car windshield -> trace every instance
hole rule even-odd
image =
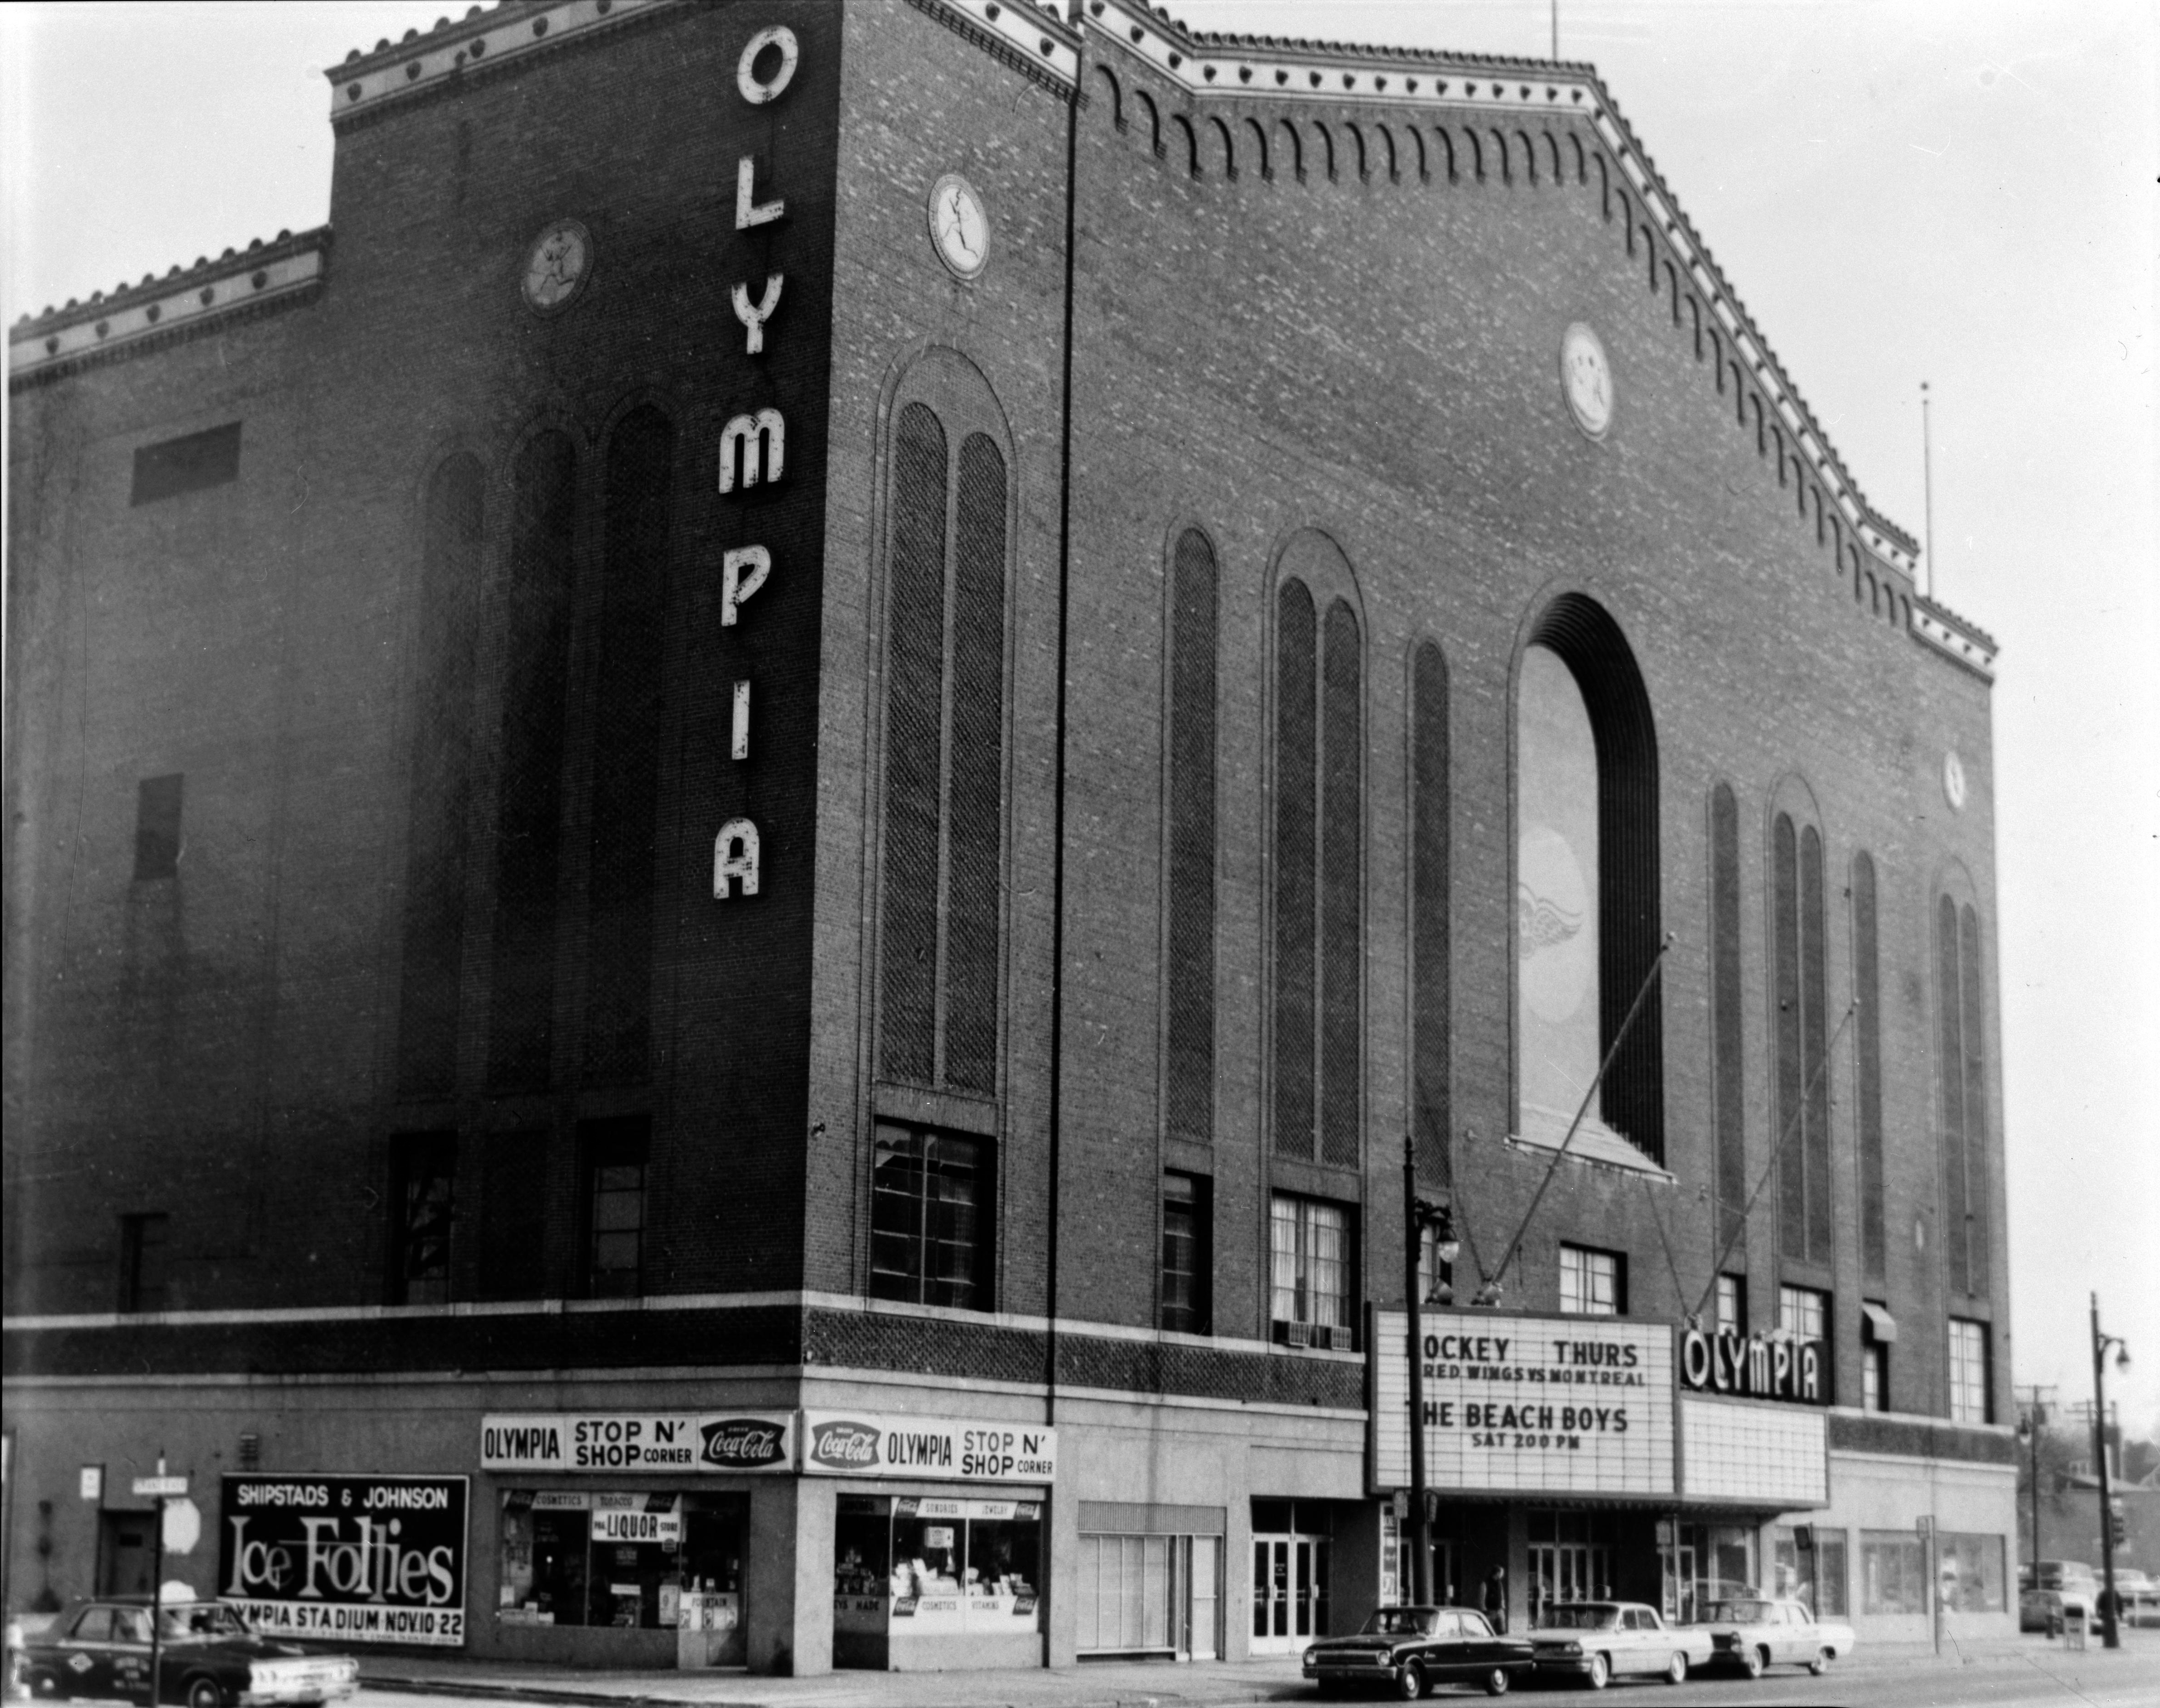
[[[1731,1601],[1716,1602],[1711,1605],[1709,1614],[1710,1622],[1755,1623],[1766,1622],[1771,1616],[1770,1604],[1759,1601]]]
[[[1609,1606],[1591,1604],[1555,1606],[1548,1609],[1541,1622],[1545,1628],[1592,1630],[1605,1628],[1612,1624],[1617,1616],[1615,1609]]]
[[[1363,1628],[1363,1633],[1394,1636],[1428,1635],[1433,1631],[1436,1617],[1434,1609],[1415,1607],[1381,1607],[1369,1617]]]
[[[162,1634],[169,1639],[205,1639],[231,1638],[249,1634],[246,1622],[234,1609],[222,1605],[205,1603],[166,1607],[162,1612]]]

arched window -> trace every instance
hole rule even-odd
[[[996,1092],[1003,885],[1005,648],[1009,490],[1007,459],[997,438],[968,422],[995,418],[986,387],[955,361],[932,361],[911,382],[936,395],[906,402],[898,411],[889,458],[884,818],[880,1002],[880,1072],[890,1079],[988,1096]],[[949,452],[948,419],[962,430],[957,458]]]
[[[1451,1087],[1450,1020],[1451,872],[1450,767],[1447,667],[1441,647],[1429,641],[1417,646],[1411,663],[1411,881],[1412,1114],[1415,1157],[1420,1177],[1444,1182],[1448,1178]]]
[[[1732,787],[1721,781],[1713,787],[1711,803],[1711,1010],[1716,1188],[1721,1211],[1717,1238],[1721,1245],[1737,1236],[1750,1191],[1746,1158],[1742,896],[1737,802]]]
[[[425,496],[418,629],[419,661],[411,736],[411,769],[397,1054],[397,1090],[406,1097],[439,1097],[455,1091],[468,865],[471,729],[477,615],[480,605],[485,476],[476,458],[459,453],[436,469]]]
[[[1168,851],[1166,989],[1166,1125],[1172,1134],[1206,1143],[1212,1138],[1215,1025],[1216,716],[1218,575],[1212,547],[1199,528],[1187,528],[1178,537],[1172,559],[1167,756]]]
[[[1559,1145],[1608,1051],[1612,1060],[1574,1144],[1589,1154],[1624,1158],[1611,1147],[1616,1136],[1654,1162],[1663,1161],[1662,1025],[1659,991],[1649,988],[1631,1025],[1626,1020],[1655,965],[1660,938],[1656,739],[1647,694],[1626,640],[1607,612],[1584,595],[1567,594],[1549,606],[1533,629],[1520,663],[1516,699],[1517,918],[1517,1084],[1520,1136],[1531,1142]]]
[[[1945,1259],[1950,1289],[1968,1295],[1985,1295],[1988,1289],[1987,1167],[1988,1093],[1986,1078],[1986,997],[1981,979],[1980,924],[1976,907],[1945,893],[1937,901],[1935,928],[1937,972],[1938,1067],[1943,1136]]]
[[[1853,856],[1851,877],[1858,1104],[1857,1125],[1861,1219],[1860,1242],[1865,1275],[1872,1280],[1884,1278],[1887,1266],[1887,1229],[1883,1145],[1878,923],[1876,867],[1871,855],[1863,850]]]
[[[1290,573],[1279,584],[1276,615],[1273,1147],[1285,1155],[1353,1169],[1360,1165],[1362,991],[1362,641],[1359,621],[1347,594],[1349,569],[1331,542],[1306,534],[1285,557],[1324,577],[1325,610],[1321,610],[1308,577]]]
[[[605,558],[592,764],[584,1073],[589,1081],[637,1082],[646,1077],[649,1063],[655,867],[661,731],[665,713],[664,672],[673,428],[657,410],[646,405],[626,417],[610,434],[605,465]]]
[[[1786,1256],[1826,1264],[1830,1259],[1832,1211],[1830,1170],[1830,1082],[1823,1063],[1828,1041],[1822,836],[1812,823],[1797,823],[1792,811],[1779,811],[1772,823],[1773,1056],[1776,1090],[1780,1249]]]
[[[574,565],[576,455],[567,434],[550,429],[528,441],[514,465],[505,633],[488,1065],[488,1083],[499,1090],[545,1086],[550,1075],[555,982],[562,781]]]

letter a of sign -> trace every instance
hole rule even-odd
[[[759,836],[755,825],[746,818],[737,818],[724,823],[715,840],[714,865],[714,899],[730,900],[730,880],[739,880],[745,897],[757,895],[759,887]]]

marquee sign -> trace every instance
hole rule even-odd
[[[1667,1325],[1601,1318],[1514,1316],[1433,1310],[1424,1314],[1421,1356],[1427,1486],[1440,1490],[1669,1496],[1675,1492],[1675,1365],[1672,1329]],[[1371,1480],[1376,1490],[1409,1485],[1409,1371],[1406,1314],[1383,1310],[1373,1316]]]
[[[488,1415],[482,1420],[480,1463],[491,1471],[733,1472],[790,1471],[793,1458],[793,1413],[733,1412],[702,1415],[613,1414]]]
[[[1822,1344],[1817,1341],[1775,1340],[1760,1334],[1744,1337],[1726,1329],[1711,1333],[1690,1328],[1682,1332],[1680,1349],[1680,1377],[1683,1386],[1690,1390],[1820,1404],[1828,1403],[1822,1380]]]
[[[837,1476],[984,1482],[1003,1482],[1052,1483],[1056,1475],[1057,1430],[1053,1427],[983,1420],[849,1412],[805,1411],[802,1415],[803,1468],[807,1472]]]

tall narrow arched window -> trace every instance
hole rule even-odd
[[[1981,966],[1980,924],[1976,907],[1945,894],[1938,899],[1935,922],[1939,1048],[1938,1067],[1943,1138],[1945,1262],[1951,1290],[1969,1295],[1984,1295],[1988,1290],[1987,1168],[1988,1093],[1986,1080],[1986,999]]]
[[[647,405],[625,417],[611,433],[605,460],[605,553],[591,787],[584,1072],[589,1081],[637,1082],[646,1077],[649,1063],[660,742],[665,709],[664,674],[673,428],[663,415]]]
[[[884,806],[879,1029],[880,1073],[890,1079],[989,1097],[997,1090],[1004,896],[1005,642],[1010,495],[1006,454],[989,431],[963,431],[955,458],[946,427],[953,409],[987,417],[994,412],[978,381],[978,392],[947,386],[948,417],[919,397],[898,411],[889,454]]]
[[[1789,812],[1778,812],[1772,825],[1773,1031],[1779,1191],[1779,1248],[1785,1255],[1820,1264],[1830,1261],[1832,1210],[1830,1174],[1829,1079],[1825,1066],[1827,1013],[1822,842],[1814,824],[1798,824]]]
[[[514,465],[501,705],[488,1065],[490,1086],[502,1089],[545,1086],[550,1076],[557,947],[557,902],[574,534],[576,456],[568,435],[551,429],[528,441]]]
[[[1884,1168],[1879,955],[1876,867],[1871,856],[1863,850],[1854,856],[1851,870],[1857,1077],[1857,1126],[1860,1197],[1860,1243],[1864,1275],[1878,1281],[1886,1276],[1887,1245]]]
[[[1557,1146],[1595,1082],[1573,1147],[1625,1161],[1619,1140],[1655,1164],[1663,1160],[1662,1005],[1652,978],[1660,945],[1657,752],[1649,698],[1625,638],[1605,610],[1579,594],[1555,599],[1534,626],[1519,670],[1515,711],[1518,944],[1516,1026],[1519,1123],[1524,1140]]]
[[[1411,1026],[1412,1112],[1415,1158],[1420,1176],[1441,1182],[1448,1179],[1451,1088],[1450,1009],[1451,885],[1450,762],[1447,669],[1441,647],[1429,641],[1417,646],[1412,664],[1411,761]]]
[[[1731,787],[1721,781],[1713,788],[1711,806],[1711,1012],[1716,1189],[1721,1210],[1718,1238],[1721,1246],[1738,1235],[1750,1191],[1746,1158],[1742,896],[1737,802]]]
[[[484,475],[476,459],[463,453],[447,459],[434,472],[425,497],[418,636],[419,658],[411,738],[411,769],[397,1072],[398,1093],[404,1097],[440,1097],[455,1091],[468,870],[471,730],[477,615],[480,600]]]
[[[1360,623],[1347,596],[1332,594],[1322,611],[1306,581],[1294,574],[1283,579],[1277,594],[1275,766],[1273,1145],[1279,1153],[1346,1169],[1361,1164],[1363,660]],[[1332,544],[1318,549],[1347,584],[1348,571]]]
[[[1171,568],[1166,805],[1168,839],[1166,994],[1166,1127],[1172,1134],[1207,1143],[1212,1139],[1215,1009],[1216,724],[1218,621],[1218,576],[1215,556],[1205,533],[1191,527],[1179,535]]]

